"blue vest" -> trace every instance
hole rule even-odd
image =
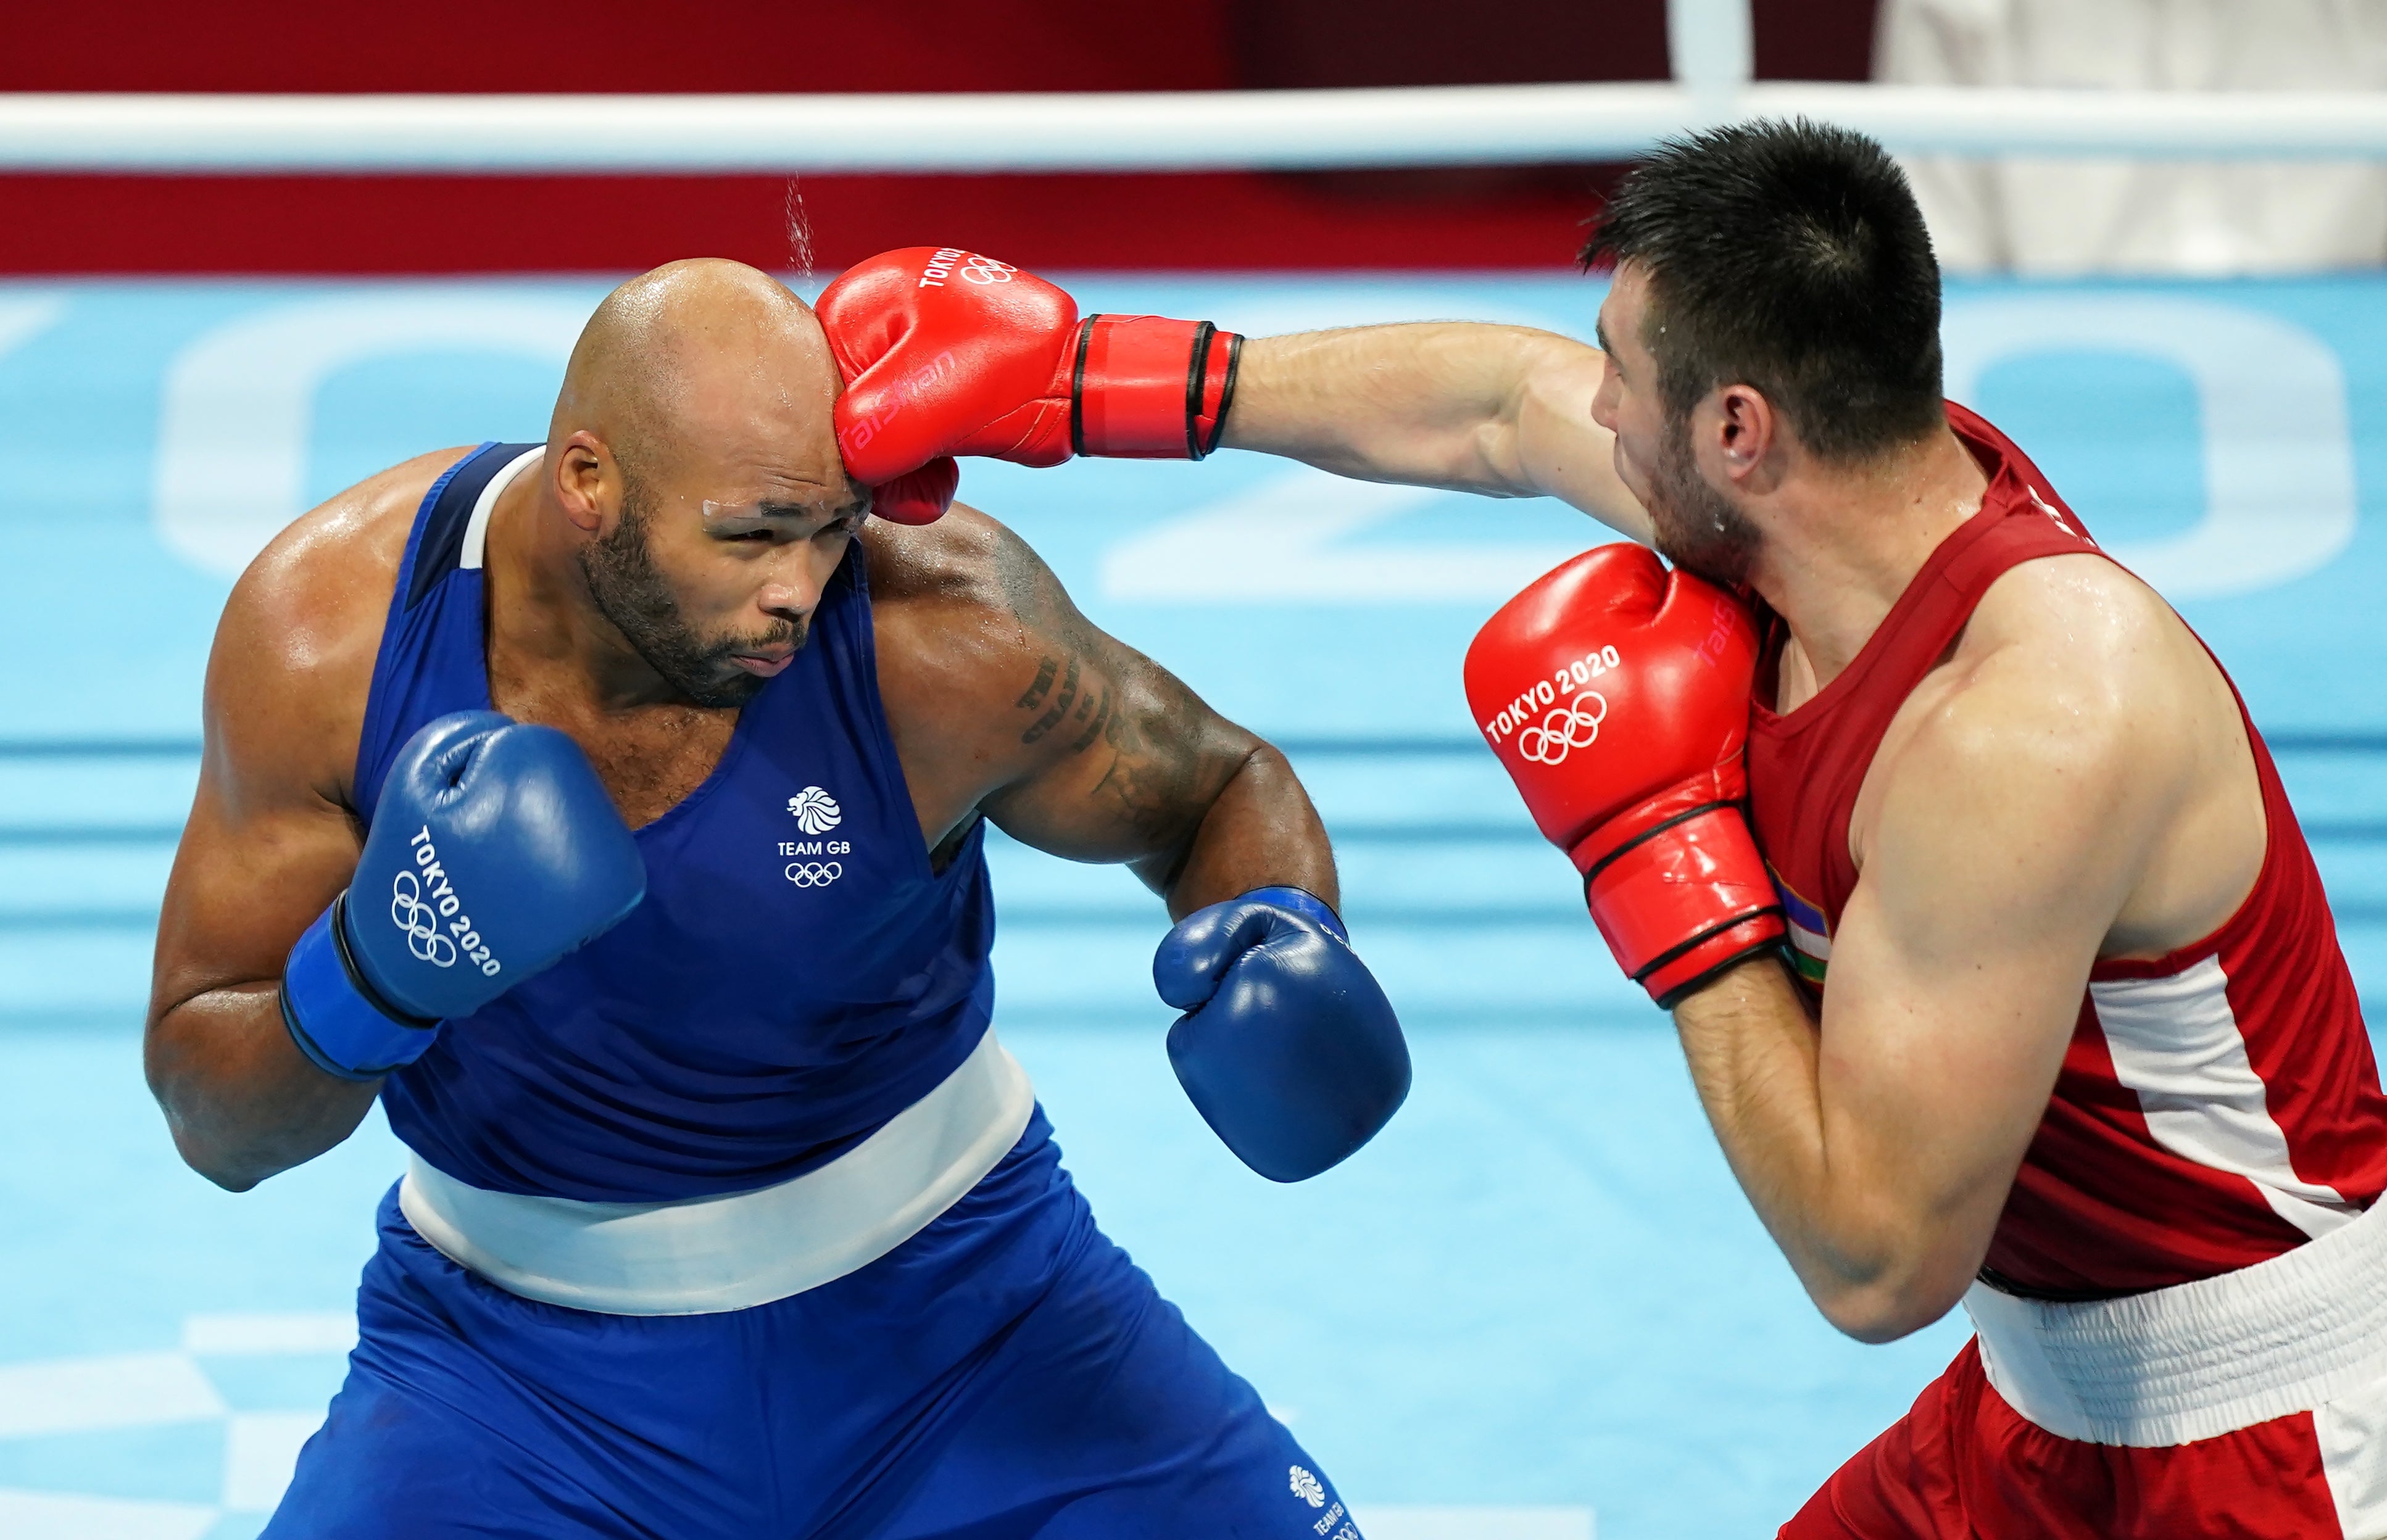
[[[448,1021],[429,1054],[386,1080],[381,1099],[397,1135],[433,1167],[482,1189],[600,1201],[654,1201],[735,1192],[782,1180],[835,1157],[941,1081],[979,1041],[991,1015],[993,914],[979,823],[942,873],[934,873],[878,697],[870,599],[858,539],[825,591],[803,650],[743,710],[719,763],[702,785],[636,835],[650,877],[645,902],[614,929],[472,1015]],[[443,474],[423,499],[406,549],[373,678],[353,785],[367,821],[398,751],[424,724],[451,711],[492,709],[485,648],[484,573],[464,563],[469,516],[493,478],[534,445],[485,445]]]

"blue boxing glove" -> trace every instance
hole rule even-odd
[[[288,957],[281,988],[282,1015],[295,1042],[317,1067],[344,1079],[371,1080],[411,1062],[428,1049],[442,1019],[468,1015],[621,921],[645,896],[645,869],[635,841],[584,755],[563,733],[488,712],[455,713],[426,725],[404,746],[389,773],[350,887],[303,934]]]
[[[1172,928],[1154,958],[1155,982],[1164,1001],[1184,1012],[1167,1036],[1171,1064],[1193,1105],[1227,1146],[1260,1175],[1283,1183],[1306,1180],[1339,1164],[1380,1130],[1405,1099],[1410,1084],[1410,1063],[1399,1024],[1382,989],[1350,947],[1340,918],[1322,901],[1297,888],[1263,888],[1197,911]]]

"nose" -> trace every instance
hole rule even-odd
[[[768,584],[757,594],[756,606],[769,619],[801,623],[817,607],[820,592],[817,586],[807,590],[789,585]]]
[[[823,593],[838,564],[838,557],[810,549],[812,542],[800,542],[783,550],[783,558],[754,597],[757,608],[769,617],[801,623],[817,608]]]
[[[1612,361],[1603,359],[1601,379],[1591,404],[1591,417],[1601,427],[1612,433],[1616,431],[1616,421],[1622,388],[1619,375]]]

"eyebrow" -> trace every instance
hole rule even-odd
[[[832,522],[866,513],[869,505],[865,501],[851,499],[832,508],[824,508],[818,504],[774,499],[763,499],[746,506],[761,518],[800,520],[824,517]]]
[[[1595,336],[1601,351],[1613,355],[1614,350],[1605,331],[1604,321],[1595,317]]]
[[[785,497],[764,497],[733,506],[706,502],[708,526],[726,520],[734,524],[750,525],[759,521],[822,521],[827,524],[859,521],[868,515],[870,503],[866,495],[850,495],[833,506],[824,508],[822,500],[798,500]]]

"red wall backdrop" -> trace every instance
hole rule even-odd
[[[1042,267],[1200,269],[1531,268],[1564,265],[1616,167],[1568,166],[1407,172],[762,177],[0,176],[0,271],[111,273],[621,271],[690,254],[729,255],[776,269],[797,265],[790,215],[800,204],[823,271],[894,245],[959,243]],[[910,0],[901,6],[839,0],[719,0],[668,15],[647,0],[412,0],[401,6],[335,6],[314,0],[250,0],[237,8],[128,0],[121,4],[14,7],[0,57],[0,90],[277,92],[797,92],[1188,90],[1663,78],[1667,71],[1662,0],[1513,0],[1471,7],[1442,0],[1188,0],[1165,7],[1096,0]],[[1769,78],[1861,79],[1868,69],[1875,0],[1756,0],[1759,74]]]

